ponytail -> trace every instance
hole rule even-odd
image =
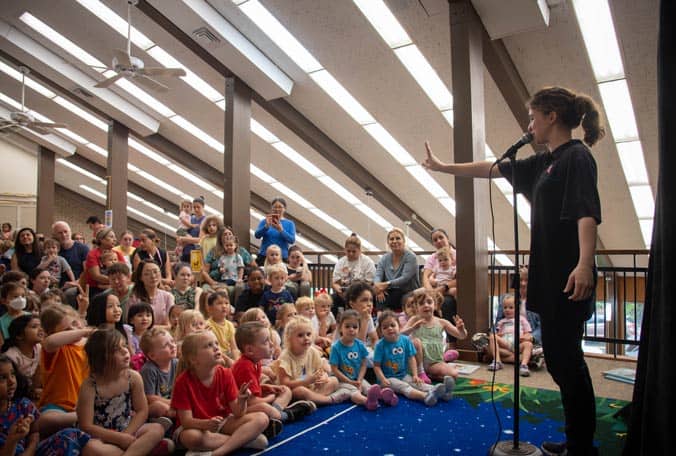
[[[575,96],[575,110],[581,118],[581,125],[585,133],[584,136],[584,142],[591,146],[592,146],[605,136],[605,129],[603,125],[601,125],[600,116],[597,106],[591,98],[585,95],[580,95]]]

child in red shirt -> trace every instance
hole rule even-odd
[[[292,398],[291,388],[282,385],[260,384],[262,369],[262,360],[272,357],[273,345],[270,336],[270,330],[264,323],[256,321],[242,323],[236,330],[235,339],[241,355],[232,368],[232,373],[238,385],[248,384],[252,395],[248,402],[248,411],[262,411],[269,417],[270,421],[281,428],[281,422],[292,422],[300,419],[316,410],[315,404],[310,401],[301,400],[288,405]]]
[[[222,366],[222,356],[217,339],[211,332],[197,332],[189,334],[183,341],[182,354],[179,368],[182,372],[176,380],[170,405],[176,410],[178,427],[174,434],[175,441],[189,450],[198,451],[204,450],[213,451],[214,455],[226,454],[241,447],[263,449],[267,447],[267,439],[262,433],[270,423],[266,414],[259,412],[247,413],[247,402],[251,394],[246,383],[238,389],[231,371]]]

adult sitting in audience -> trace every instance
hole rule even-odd
[[[284,218],[287,205],[286,201],[282,197],[277,197],[272,200],[271,207],[271,213],[266,215],[260,222],[255,232],[255,238],[262,240],[256,263],[260,266],[265,265],[265,257],[267,249],[270,245],[278,245],[282,252],[282,258],[284,262],[288,261],[288,247],[295,243],[295,224],[291,221]]]
[[[193,213],[191,216],[190,222],[192,226],[188,231],[188,235],[178,237],[176,241],[184,245],[180,260],[184,262],[190,263],[191,259],[190,257],[192,250],[194,250],[196,244],[199,244],[200,240],[200,227],[205,217],[204,210],[205,201],[204,197],[200,196],[193,199]]]
[[[125,316],[128,308],[128,302],[131,297],[133,291],[134,285],[131,280],[131,270],[125,263],[119,262],[112,265],[108,270],[108,275],[110,288],[106,289],[105,292],[114,294],[119,300],[122,311],[122,315]]]
[[[51,282],[51,276],[48,270],[39,267],[35,267],[29,274],[30,286],[30,290],[34,293],[39,297],[44,292],[49,289]]]
[[[457,313],[457,302],[454,296],[448,293],[449,288],[457,287],[457,281],[454,279],[443,284],[437,284],[433,278],[433,272],[438,265],[437,254],[435,251],[427,260],[424,266],[422,279],[423,287],[431,289],[438,289],[443,296],[444,300],[441,307],[442,317],[453,324],[453,318]],[[455,251],[451,245],[447,234],[444,229],[438,228],[431,231],[431,241],[436,250],[447,246],[451,250],[454,255]]]
[[[344,293],[353,281],[359,281],[366,282],[372,285],[376,272],[375,264],[371,258],[362,254],[361,247],[361,242],[358,236],[353,232],[346,240],[344,244],[344,249],[345,255],[338,260],[334,267],[332,282],[332,287],[335,293],[333,297],[333,314],[338,315],[340,308],[346,308],[346,303]]]
[[[17,232],[15,244],[15,251],[11,259],[11,269],[14,271],[21,271],[28,274],[40,264],[42,256],[39,246],[38,238],[34,230],[26,226]]]
[[[244,288],[244,284],[243,280],[238,280],[234,283],[229,283],[223,278],[231,264],[235,266],[241,265],[243,270],[243,261],[240,263],[235,263],[242,260],[235,258],[234,262],[226,261],[222,260],[222,257],[228,257],[226,249],[227,245],[235,242],[235,238],[231,231],[221,228],[217,234],[217,241],[216,245],[206,256],[203,263],[203,269],[201,275],[204,282],[209,288],[215,288],[220,285],[224,285],[228,287],[228,293],[231,298],[232,302],[236,302],[237,298]],[[238,256],[236,250],[233,255],[229,257]],[[230,248],[235,248],[231,245]]]
[[[131,259],[136,249],[133,245],[134,238],[132,231],[123,232],[119,241],[119,245],[118,245],[112,249],[118,251],[125,257],[125,262],[131,270],[133,266]]]
[[[194,278],[191,266],[187,263],[180,262],[175,264],[173,270],[175,279],[174,286],[170,291],[173,295],[175,304],[183,306],[186,309],[194,309],[199,302],[199,298],[202,292],[201,288],[194,285]]]
[[[133,266],[134,271],[142,261],[151,261],[159,266],[162,276],[161,288],[168,290],[173,286],[171,263],[166,251],[158,247],[157,243],[158,239],[157,234],[152,229],[145,229],[140,232],[139,237],[140,245],[134,250],[132,258]]]
[[[403,295],[420,287],[417,259],[416,255],[406,248],[406,239],[405,234],[401,229],[394,227],[387,234],[388,245],[391,251],[382,256],[377,266],[374,286],[376,293],[376,306],[379,311],[389,309],[400,311],[402,307],[402,299]]]
[[[139,263],[137,268],[134,272],[134,289],[132,295],[128,303],[130,307],[134,304],[141,302],[149,303],[153,309],[154,315],[154,325],[169,326],[169,310],[174,304],[174,298],[171,293],[160,288],[161,280],[161,273],[158,265],[148,260]],[[126,314],[124,318],[126,322]]]
[[[78,280],[84,269],[84,265],[89,251],[89,247],[83,243],[74,241],[71,237],[71,227],[64,221],[57,221],[52,226],[52,237],[60,243],[59,256],[65,258],[71,269],[76,280]],[[64,277],[60,285],[63,286]]]
[[[86,282],[90,289],[90,299],[108,288],[110,284],[108,276],[103,274],[101,270],[101,256],[104,251],[111,251],[117,256],[118,262],[124,263],[124,258],[121,253],[112,250],[117,243],[114,231],[110,228],[105,227],[97,232],[96,239],[97,246],[89,251],[85,264],[86,270]]]
[[[2,223],[1,227],[0,236],[0,240],[8,240],[13,241],[14,239],[14,232],[13,232],[11,223],[5,222],[6,223]]]
[[[86,244],[86,240],[83,233],[79,232],[75,233],[73,233],[71,237],[74,242],[78,242],[84,244]]]

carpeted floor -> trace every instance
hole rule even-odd
[[[348,404],[320,408],[315,414],[300,422],[287,425],[283,433],[270,442],[270,447],[262,453],[281,455],[317,454],[338,455],[445,455],[452,454],[485,455],[495,440],[513,440],[513,397],[511,385],[497,383],[494,387],[495,407],[502,422],[503,429],[500,433],[491,401],[491,385],[486,380],[459,378],[453,401],[429,408],[420,403],[404,399],[394,408],[382,407],[373,412]],[[528,387],[522,387],[520,397],[521,406],[520,439],[537,445],[546,440],[564,440],[559,392]],[[602,455],[620,454],[626,431],[625,423],[614,415],[627,404],[623,400],[597,398],[597,428],[596,439]]]

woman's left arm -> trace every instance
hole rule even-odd
[[[596,220],[592,217],[584,217],[579,219],[577,223],[578,227],[579,257],[578,263],[569,276],[563,292],[566,293],[572,292],[568,299],[575,301],[587,299],[592,294],[594,283],[593,277],[594,257],[597,233],[597,225]]]
[[[129,371],[130,375],[131,389],[133,416],[128,426],[123,432],[134,436],[136,432],[147,420],[148,416],[148,402],[144,390],[143,381],[139,373],[130,368]]]

